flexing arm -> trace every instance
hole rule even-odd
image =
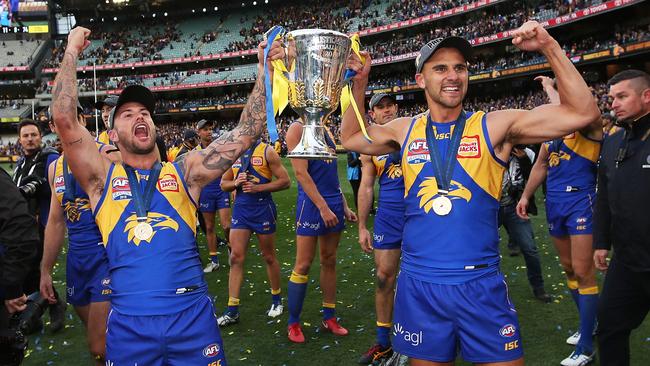
[[[537,21],[528,21],[517,30],[513,36],[513,44],[525,51],[539,51],[546,57],[556,77],[556,81],[559,98],[559,104],[546,104],[530,110],[505,110],[488,113],[488,127],[492,142],[502,159],[507,158],[513,145],[537,143],[563,136],[586,127],[599,118],[600,112],[593,98],[590,90],[577,70],[559,45]]]
[[[56,196],[56,193],[53,185],[54,169],[55,164],[51,164],[49,168],[49,175],[51,191],[52,190],[48,222],[45,229],[43,254],[41,266],[40,291],[43,297],[50,303],[56,303],[56,299],[54,294],[52,282],[52,270],[55,264],[64,242],[65,228],[65,223],[63,215],[63,210]]]
[[[78,27],[71,31],[68,37],[68,42],[63,59],[56,77],[51,108],[53,120],[56,127],[71,170],[84,191],[89,195],[93,208],[98,201],[103,189],[107,168],[99,152],[92,136],[87,129],[77,122],[77,84],[76,71],[78,56],[90,43],[87,38],[91,32],[86,28]]]
[[[372,143],[368,142],[363,135],[353,108],[350,106],[342,116],[341,131],[341,141],[345,149],[369,155],[379,155],[389,153],[400,149],[399,131],[411,120],[408,118],[398,118],[385,125],[380,125],[376,124],[370,125],[365,121],[368,134],[372,138]],[[365,93],[368,83],[368,78],[370,70],[371,60],[368,52],[362,52],[366,62],[361,61],[353,52],[348,60],[348,67],[356,72],[352,85],[352,92],[360,113],[363,117],[365,114]]]
[[[180,160],[181,169],[184,173],[185,179],[193,198],[198,199],[201,189],[207,184],[225,173],[232,165],[258,138],[264,129],[266,119],[263,53],[266,42],[262,42],[258,48],[258,75],[255,85],[241,114],[239,122],[236,128],[222,135],[203,150],[188,152],[184,158]],[[275,41],[268,57],[269,60],[282,59],[284,51],[279,42]]]
[[[516,207],[517,215],[524,219],[529,219],[527,212],[529,200],[537,189],[546,179],[548,168],[548,152],[545,146],[543,144],[539,151],[539,155],[533,166],[527,183],[520,199]]]
[[[362,167],[362,176],[358,193],[359,227],[359,243],[362,250],[368,253],[372,252],[372,238],[366,226],[373,199],[374,187],[376,172],[374,165],[370,156],[366,155],[361,155]]]

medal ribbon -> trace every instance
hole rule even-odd
[[[447,195],[449,191],[453,173],[457,160],[457,154],[466,122],[466,112],[462,110],[455,124],[454,130],[447,148],[445,157],[444,172],[443,169],[443,164],[437,141],[434,135],[433,128],[433,122],[429,116],[427,117],[426,136],[427,144],[439,192],[438,194]]]
[[[367,132],[364,119],[361,115],[353,95],[351,85],[351,78],[356,74],[353,70],[349,69],[346,72],[344,80],[345,85],[343,87],[340,99],[341,115],[343,116],[350,105],[352,105],[363,135],[368,142],[373,142]],[[365,62],[365,58],[360,53],[360,42],[358,34],[355,34],[350,37],[351,41],[351,49],[359,58],[363,62]]]
[[[274,105],[274,93],[275,95],[275,99],[278,99],[278,108],[283,108],[287,106],[282,99],[284,97],[288,102],[288,89],[287,85],[283,85],[281,75],[275,75],[276,74],[281,74],[283,70],[274,70],[274,80],[273,81],[275,88],[272,87],[272,82],[269,71],[267,62],[268,54],[272,47],[273,43],[277,38],[281,38],[285,32],[284,28],[280,26],[273,26],[267,33],[267,44],[263,51],[264,63],[264,70],[265,76],[264,80],[265,88],[266,110],[267,120],[267,129],[269,133],[270,142],[275,142],[278,138],[278,133],[275,118],[276,108]],[[279,67],[280,63],[274,63],[274,67]],[[285,91],[282,91],[283,87]]]
[[[74,179],[72,175],[69,171],[65,157],[63,157],[63,172],[65,187],[65,191],[63,197],[65,201],[69,201],[73,203],[75,202],[74,193]]]
[[[137,222],[146,222],[147,217],[153,195],[161,170],[162,166],[160,162],[156,162],[152,168],[143,193],[142,194],[140,184],[136,176],[134,168],[124,164],[124,167],[127,174],[137,217]]]

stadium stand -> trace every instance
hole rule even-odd
[[[21,66],[29,66],[33,60],[33,57],[40,47],[44,46],[45,42],[38,40],[3,40],[0,44],[0,67]]]

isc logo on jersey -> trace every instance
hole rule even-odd
[[[415,139],[410,143],[408,147],[407,158],[407,163],[412,164],[422,164],[426,162],[430,161],[429,151],[425,139]]]
[[[64,177],[62,176],[57,176],[54,181],[55,191],[57,193],[62,193],[65,189],[65,184]]]
[[[478,136],[464,136],[461,140],[457,155],[460,158],[480,158],[481,156],[480,145]]]
[[[254,166],[261,166],[263,165],[263,161],[262,157],[257,156],[253,156],[251,160],[251,164]]]
[[[203,356],[209,358],[214,357],[218,355],[220,351],[220,348],[218,344],[211,344],[204,348],[203,352]]]
[[[512,324],[506,324],[499,330],[499,334],[503,337],[508,338],[513,337],[516,333],[516,327]]]
[[[118,200],[131,199],[131,191],[129,183],[128,178],[124,177],[116,177],[111,181],[112,197],[113,200]]]
[[[165,174],[163,177],[158,180],[158,188],[160,192],[171,191],[175,192],[179,192],[178,183],[176,176],[172,174]]]

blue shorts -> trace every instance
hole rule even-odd
[[[556,237],[571,235],[593,234],[593,206],[595,202],[595,194],[592,190],[588,192],[572,192],[567,194],[561,199],[551,199],[547,196],[546,205],[546,212],[550,235]]]
[[[277,215],[275,203],[271,200],[267,200],[257,203],[239,203],[235,201],[232,211],[231,225],[231,229],[242,229],[249,230],[258,234],[271,234],[276,232],[276,221]]]
[[[76,253],[73,251],[68,253],[66,265],[66,301],[73,306],[85,306],[93,302],[100,302],[109,301],[111,291],[107,256],[104,248],[98,246],[97,250],[89,253]]]
[[[514,360],[523,356],[519,325],[516,312],[509,298],[507,286],[501,273],[495,272],[484,277],[464,283],[455,285],[428,283],[417,280],[402,272],[398,277],[395,298],[393,322],[393,346],[396,351],[409,357],[436,362],[449,362],[456,359],[458,348],[465,361],[476,363],[502,362]]]
[[[226,209],[230,207],[230,198],[229,193],[220,190],[218,191],[202,191],[199,200],[199,212],[216,212],[222,209]]]
[[[330,210],[335,214],[338,219],[338,224],[332,227],[326,227],[318,209],[308,197],[304,197],[298,196],[296,208],[296,234],[303,236],[319,236],[331,233],[341,232],[345,228],[344,205],[341,197],[337,198],[327,198],[325,199]]]
[[[190,307],[180,312],[168,315],[148,316],[131,316],[118,313],[114,309],[110,311],[107,322],[106,341],[106,364],[115,366],[134,365],[160,366],[165,365],[195,365],[226,366],[226,359],[213,305],[207,294]]]
[[[404,224],[405,217],[403,212],[383,209],[380,205],[374,221],[373,232],[373,247],[380,250],[385,249],[400,249],[401,247]]]

